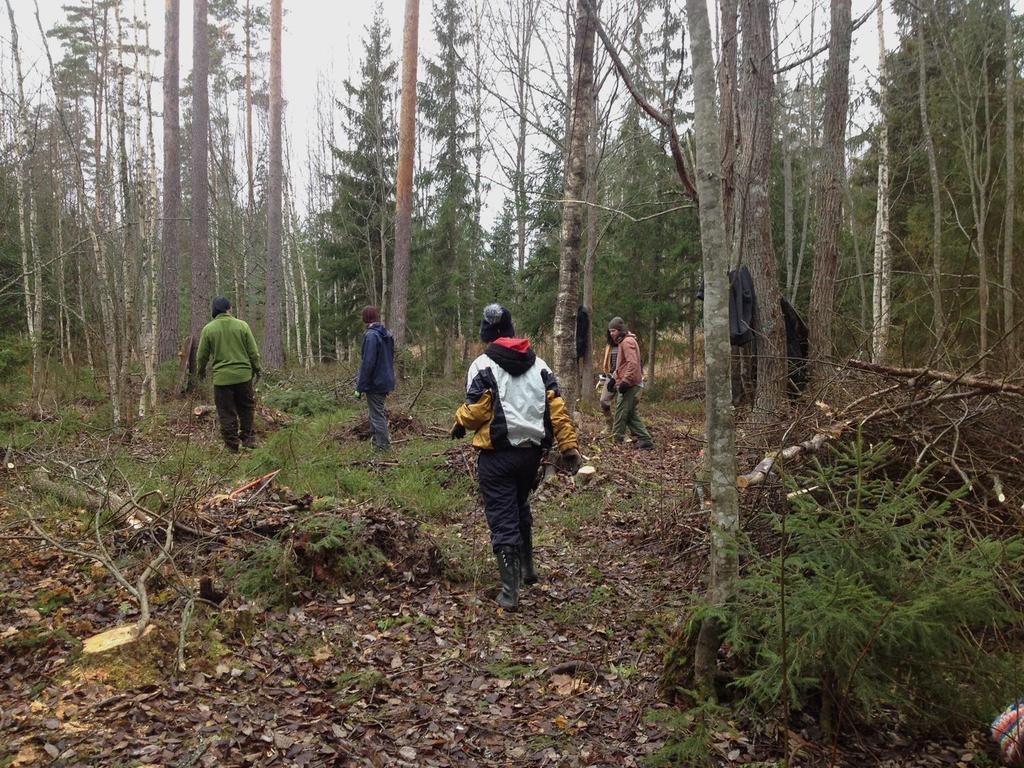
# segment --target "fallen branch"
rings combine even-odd
[[[971,376],[924,368],[905,368],[888,366],[852,359],[846,362],[848,367],[894,377],[909,379],[914,383],[925,381],[939,381],[952,384],[957,384],[988,393],[1024,396],[1024,386],[977,376]]]

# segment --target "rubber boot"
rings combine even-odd
[[[523,585],[535,585],[539,580],[534,568],[533,552],[532,527],[524,527],[520,529],[522,542],[521,553],[521,572]]]
[[[518,548],[506,545],[497,547],[495,554],[501,581],[501,590],[497,597],[498,605],[508,611],[515,611],[518,606],[518,596],[521,574],[520,554]]]

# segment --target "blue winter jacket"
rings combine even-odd
[[[387,394],[395,389],[394,358],[394,339],[382,323],[374,323],[367,327],[363,341],[360,368],[357,381],[356,391],[364,393]]]

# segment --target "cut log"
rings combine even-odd
[[[577,487],[584,487],[596,479],[597,475],[597,471],[595,467],[589,464],[587,464],[580,467],[580,468],[573,477],[574,482]]]
[[[106,509],[115,514],[130,510],[127,519],[133,528],[141,528],[144,524],[152,522],[152,518],[137,504],[132,501],[126,502],[118,495],[111,491],[97,493],[92,490],[54,481],[45,468],[39,467],[30,475],[30,485],[36,492],[51,495],[69,505],[93,511]]]
[[[216,407],[212,405],[200,405],[193,408],[192,412],[195,417],[201,418],[216,411]]]
[[[90,637],[83,641],[82,652],[86,654],[99,654],[133,643],[149,634],[155,626],[149,623],[140,634],[137,622],[115,627]]]
[[[802,455],[816,452],[829,440],[837,436],[836,432],[817,434],[807,441],[767,454],[755,467],[751,472],[737,477],[736,482],[737,487],[742,489],[761,484],[769,477],[778,463],[794,459]]]

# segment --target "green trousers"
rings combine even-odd
[[[653,444],[653,439],[638,414],[639,396],[642,389],[638,386],[634,386],[619,394],[616,402],[613,427],[613,439],[620,441],[624,438],[627,427],[638,439],[641,444]]]

